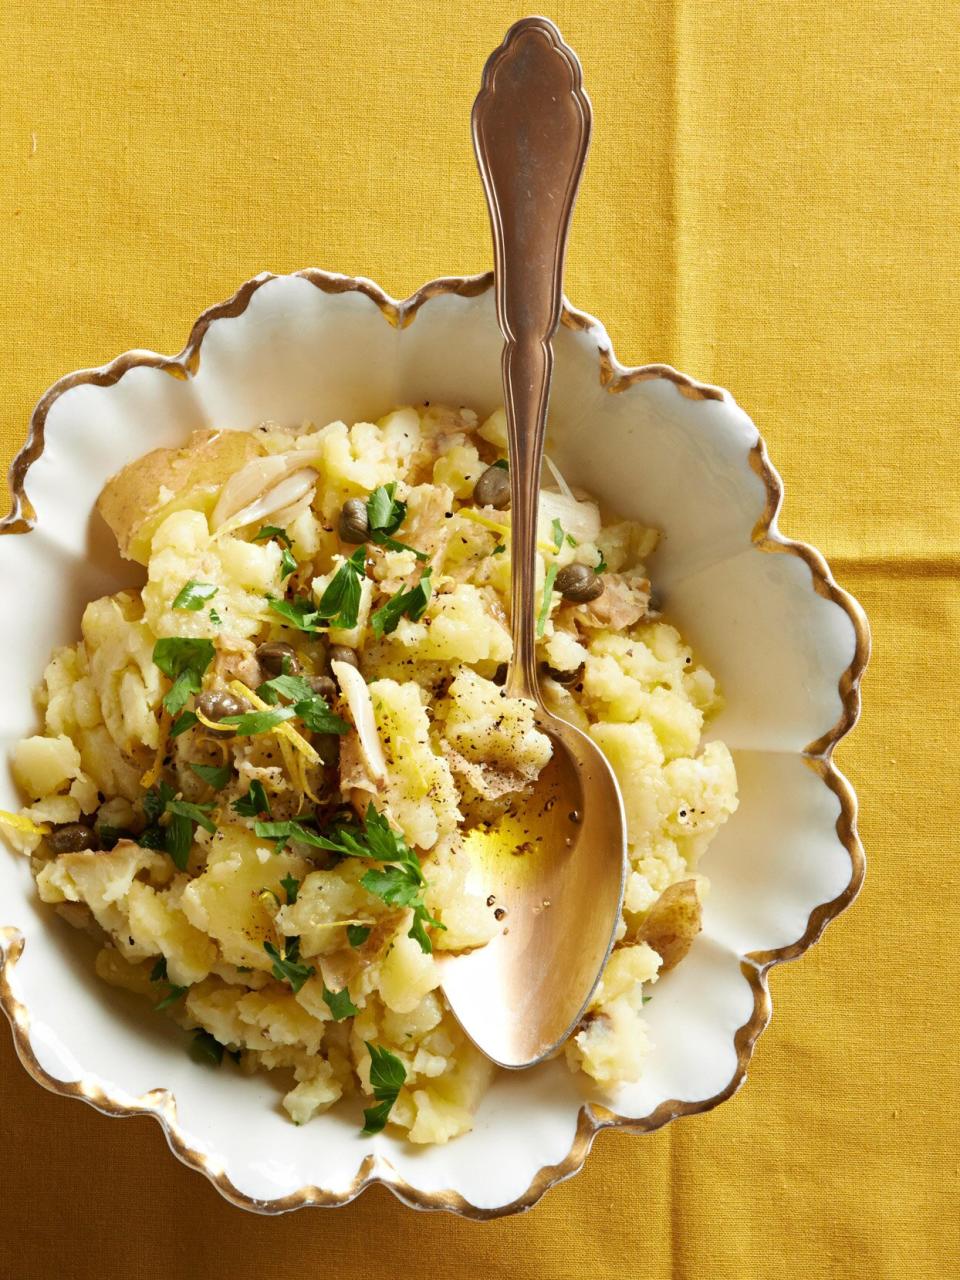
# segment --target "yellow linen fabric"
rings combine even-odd
[[[484,1225],[412,1213],[379,1189],[344,1210],[264,1220],[239,1212],[171,1158],[153,1121],[110,1123],[84,1107],[43,1093],[18,1067],[6,1031],[0,1037],[0,1278],[50,1277],[397,1276],[741,1279],[862,1276],[909,1280],[957,1275],[959,1251],[957,747],[960,522],[956,372],[958,341],[958,10],[955,0],[642,0],[634,4],[564,0],[549,10],[581,56],[596,111],[595,137],[569,255],[569,296],[605,321],[623,361],[664,360],[731,389],[762,429],[788,487],[783,529],[818,544],[871,616],[875,646],[862,723],[839,758],[859,789],[869,877],[860,900],[803,960],[773,972],[774,1021],[759,1043],[747,1088],[719,1109],[647,1137],[601,1135],[584,1172],[524,1216]],[[195,316],[255,272],[316,265],[371,276],[399,296],[438,273],[483,270],[490,260],[485,213],[469,140],[469,111],[484,58],[520,11],[501,2],[333,4],[325,0],[167,0],[162,6],[103,0],[5,0],[0,13],[0,443],[8,460],[23,440],[32,403],[55,377],[136,346],[178,350]]]

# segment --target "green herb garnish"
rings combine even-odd
[[[267,596],[269,608],[283,619],[286,624],[308,633],[314,633],[319,629],[316,624],[320,619],[320,614],[312,601],[304,598],[298,598],[291,602]]]
[[[310,830],[300,822],[293,820],[281,821],[255,822],[254,832],[259,838],[277,840],[276,852],[280,852],[291,839],[316,847],[344,854],[343,846]]]
[[[287,900],[287,905],[292,905],[296,902],[301,881],[292,876],[286,876],[281,878],[280,883],[284,889]]]
[[[206,1065],[214,1065],[219,1066],[222,1062],[225,1047],[208,1032],[201,1030],[196,1032],[190,1044],[189,1049],[190,1056],[195,1062]]]
[[[506,544],[500,543],[494,547],[491,553],[493,555],[498,555],[504,553],[506,550]]]
[[[251,736],[269,732],[278,725],[294,717],[294,709],[290,707],[277,707],[267,711],[256,710],[222,718],[219,723],[223,726],[234,728],[237,736]]]
[[[214,790],[219,791],[225,787],[231,776],[232,771],[229,766],[218,767],[190,762],[190,769]]]
[[[167,995],[154,1005],[154,1011],[161,1011],[171,1006],[181,999],[190,988],[187,986],[179,986],[171,984]]]
[[[267,681],[258,687],[257,694],[270,705],[277,705],[280,696],[287,698],[292,703],[295,714],[303,720],[307,728],[315,732],[343,734],[349,731],[350,726],[331,711],[326,700],[314,691],[308,681],[302,677],[283,674]]]
[[[198,723],[198,717],[193,711],[183,711],[172,724],[170,730],[171,739],[177,737],[184,732]]]
[[[406,516],[407,504],[395,499],[396,482],[374,489],[367,501],[366,506],[371,541],[397,551],[411,551],[418,560],[425,561],[429,558],[426,554],[396,539],[391,536],[401,525]]]
[[[222,624],[222,619],[215,609],[211,608],[209,611],[209,617],[211,622],[218,626]]]
[[[167,782],[161,781],[158,787],[147,791],[142,798],[142,806],[149,825],[136,840],[141,846],[167,852],[179,870],[186,870],[193,839],[195,823],[201,825],[212,834],[216,832],[216,826],[208,816],[213,804],[196,804],[176,799],[176,794]],[[166,825],[161,825],[160,819],[165,815],[170,815]]]
[[[551,608],[553,587],[558,571],[558,566],[556,562],[552,562],[546,569],[541,607],[537,621],[536,634],[539,638],[543,636]]]
[[[371,625],[375,635],[379,638],[396,630],[401,618],[405,615],[417,622],[424,614],[431,596],[431,578],[432,570],[428,568],[422,573],[419,581],[415,587],[398,593],[372,614]]]
[[[285,547],[290,548],[292,545],[290,538],[284,529],[274,526],[262,526],[252,539],[256,542],[274,539],[280,542]]]
[[[210,640],[178,637],[157,639],[153,652],[153,660],[160,670],[173,681],[172,687],[163,698],[163,705],[170,714],[176,716],[183,708],[189,696],[200,691],[203,676],[215,656],[214,646]]]
[[[406,1079],[406,1070],[398,1057],[388,1050],[369,1042],[365,1043],[371,1058],[370,1075],[370,1085],[378,1105],[364,1110],[364,1122],[363,1135],[370,1136],[383,1130],[390,1112]]]
[[[348,1017],[354,1016],[359,1013],[359,1009],[354,1005],[347,986],[337,992],[332,991],[323,985],[323,998],[329,1009],[335,1021],[341,1021]]]
[[[162,956],[157,959],[154,965],[149,976],[151,982],[167,981],[167,964],[166,957]]]
[[[181,589],[173,601],[172,609],[196,612],[201,610],[205,602],[217,594],[219,588],[215,585],[203,583],[190,579]]]
[[[349,924],[346,929],[348,941],[351,946],[358,949],[368,938],[372,930],[370,926],[364,925]]]
[[[559,553],[562,549],[566,535],[559,518],[555,518],[552,523],[552,532],[555,551]]]
[[[241,797],[234,801],[232,807],[239,815],[247,817],[257,817],[262,814],[270,815],[270,805],[263,784],[258,780],[252,780],[245,796]]]
[[[292,938],[287,940],[282,954],[271,942],[263,942],[264,949],[273,961],[272,970],[273,976],[280,981],[287,981],[296,995],[305,983],[315,972],[314,966],[307,966],[299,961],[299,938]]]
[[[598,550],[599,559],[597,564],[595,567],[595,573],[600,574],[606,572],[608,568],[607,562],[605,560],[603,550]]]
[[[366,548],[361,544],[353,554],[342,562],[325,589],[317,607],[317,617],[329,620],[329,625],[348,630],[357,625],[361,595],[361,584],[365,576],[366,560]]]
[[[509,470],[509,464],[507,458],[499,458],[492,465],[493,467],[504,470]]]

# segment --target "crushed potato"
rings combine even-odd
[[[245,433],[198,431],[183,449],[152,452],[109,481],[98,504],[124,555],[146,566],[147,584],[88,604],[77,644],[52,654],[39,695],[43,731],[16,746],[11,765],[26,802],[20,815],[0,815],[9,843],[31,859],[40,898],[101,940],[95,968],[104,981],[146,997],[183,1027],[207,1061],[232,1055],[240,1071],[277,1070],[285,1081],[284,1109],[298,1125],[353,1094],[361,1099],[367,1133],[391,1124],[416,1144],[443,1143],[468,1130],[494,1068],[469,1042],[443,1001],[434,951],[483,947],[501,928],[479,882],[467,834],[534,782],[552,754],[529,703],[505,696],[502,674],[511,654],[509,513],[474,496],[501,491],[506,439],[502,409],[480,424],[472,411],[434,405],[398,408],[379,422],[288,431],[270,423]],[[627,815],[630,865],[619,938],[585,1018],[565,1049],[569,1065],[607,1090],[639,1077],[649,1044],[642,1011],[657,976],[681,961],[700,929],[700,856],[738,802],[731,754],[720,741],[700,746],[704,723],[721,705],[713,680],[651,604],[645,562],[656,546],[657,532],[633,521],[603,520],[594,501],[545,489],[540,516],[537,593],[561,571],[541,614],[539,650],[548,705],[592,735],[617,773]]]

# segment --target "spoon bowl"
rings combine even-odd
[[[528,795],[522,796],[495,828],[470,836],[501,931],[487,946],[466,954],[438,956],[446,998],[468,1035],[487,1056],[506,1068],[530,1067],[555,1051],[580,1021],[602,974],[620,917],[626,866],[626,825],[618,784],[602,752],[586,734],[552,714],[544,705],[538,686],[535,633],[537,513],[555,334],[561,314],[563,262],[573,206],[589,142],[591,107],[582,87],[580,63],[549,20],[530,17],[515,24],[487,63],[473,114],[474,141],[490,212],[494,243],[497,317],[504,336],[503,371],[511,487],[512,657],[505,692],[536,704],[538,725],[551,739],[554,755]]]

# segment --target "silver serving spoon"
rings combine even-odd
[[[591,739],[547,710],[539,693],[535,649],[535,560],[540,479],[555,334],[561,314],[563,263],[572,210],[589,140],[592,109],[582,88],[580,64],[553,24],[540,17],[518,21],[488,60],[473,111],[473,135],[493,228],[497,316],[504,337],[503,378],[508,429],[512,509],[512,657],[505,692],[536,702],[538,726],[552,738],[553,756],[533,790],[490,835],[474,844],[502,931],[486,946],[461,955],[438,953],[445,996],[465,1031],[485,1054],[500,1065],[517,1068],[533,1065],[555,1051],[581,1019],[609,955],[622,905],[626,852],[626,833],[621,794],[609,764]]]

